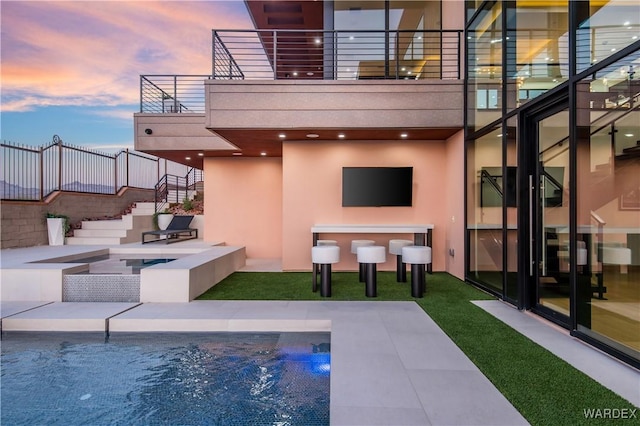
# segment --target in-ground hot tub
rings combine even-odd
[[[65,301],[102,302],[189,302],[246,264],[245,247],[213,246],[209,248],[113,248],[90,251],[23,264],[2,270],[1,296],[3,301]],[[105,256],[112,258],[104,260]]]

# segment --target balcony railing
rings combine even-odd
[[[461,75],[461,30],[401,31],[369,31],[353,30],[343,31],[301,30],[213,30],[212,79],[307,79],[342,80],[377,79],[459,79]]]
[[[204,81],[209,79],[226,80],[273,80],[277,79],[320,80],[361,80],[384,79],[412,80],[425,79],[461,79],[461,30],[423,31],[355,31],[243,30],[213,30],[212,75],[141,75],[140,80],[140,113],[205,113]]]

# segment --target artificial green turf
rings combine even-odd
[[[357,273],[333,272],[332,277],[332,299],[321,298],[319,294],[311,292],[311,274],[290,272],[282,273],[261,273],[239,272],[233,274],[199,297],[200,300],[365,300],[370,301],[413,300],[426,312],[465,353],[532,425],[556,425],[611,424],[611,419],[585,419],[584,409],[635,409],[630,403],[470,302],[470,301],[494,298],[446,273],[436,273],[427,276],[427,293],[424,298],[415,299],[410,296],[410,284],[395,283],[395,272],[378,272],[378,298],[366,298],[364,294],[364,284],[358,283]],[[622,420],[623,424],[639,424],[638,417],[634,420]]]

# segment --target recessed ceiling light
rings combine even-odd
[[[204,153],[198,153],[198,156],[203,157],[204,155]]]
[[[628,137],[632,137],[635,135],[631,133],[627,133],[625,134],[624,135],[624,136]]]
[[[318,138],[319,136],[319,135],[314,133],[310,133],[305,136],[308,138]]]
[[[306,72],[307,76],[312,76],[315,74],[312,72],[307,72],[307,74]]]
[[[321,42],[322,41],[318,38],[315,39],[315,44],[320,44]]]
[[[231,154],[234,156],[239,156],[244,155],[240,152],[235,152]]]
[[[402,67],[401,70],[401,71],[405,71],[406,69],[406,67]]]
[[[339,135],[338,133],[338,138],[342,139],[345,138],[345,134],[341,133]]]
[[[629,26],[630,25],[630,21],[625,21],[623,25],[625,26]]]
[[[406,133],[401,133],[400,136],[402,138],[407,138],[408,136],[408,134]]]
[[[191,157],[187,156],[186,158],[185,156],[185,160],[191,160]]]
[[[293,76],[298,76],[298,72],[293,72]]]
[[[267,153],[265,152],[261,152],[261,154],[259,155],[263,156],[267,156]]]
[[[286,137],[286,134],[282,133],[281,132],[278,136],[280,139],[281,137],[281,139]]]
[[[354,36],[349,36],[349,40],[354,40]]]

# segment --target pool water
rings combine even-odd
[[[329,425],[330,333],[152,333],[148,334],[116,333],[105,339],[104,335],[79,333],[10,333],[2,339],[1,370],[1,425],[303,425]]]
[[[77,274],[100,274],[139,275],[141,270],[147,267],[159,264],[168,263],[184,256],[180,254],[173,254],[168,257],[160,257],[156,255],[146,255],[142,258],[140,254],[103,254],[77,259],[59,262],[54,259],[35,262],[33,263],[89,263],[89,271],[78,272]]]

